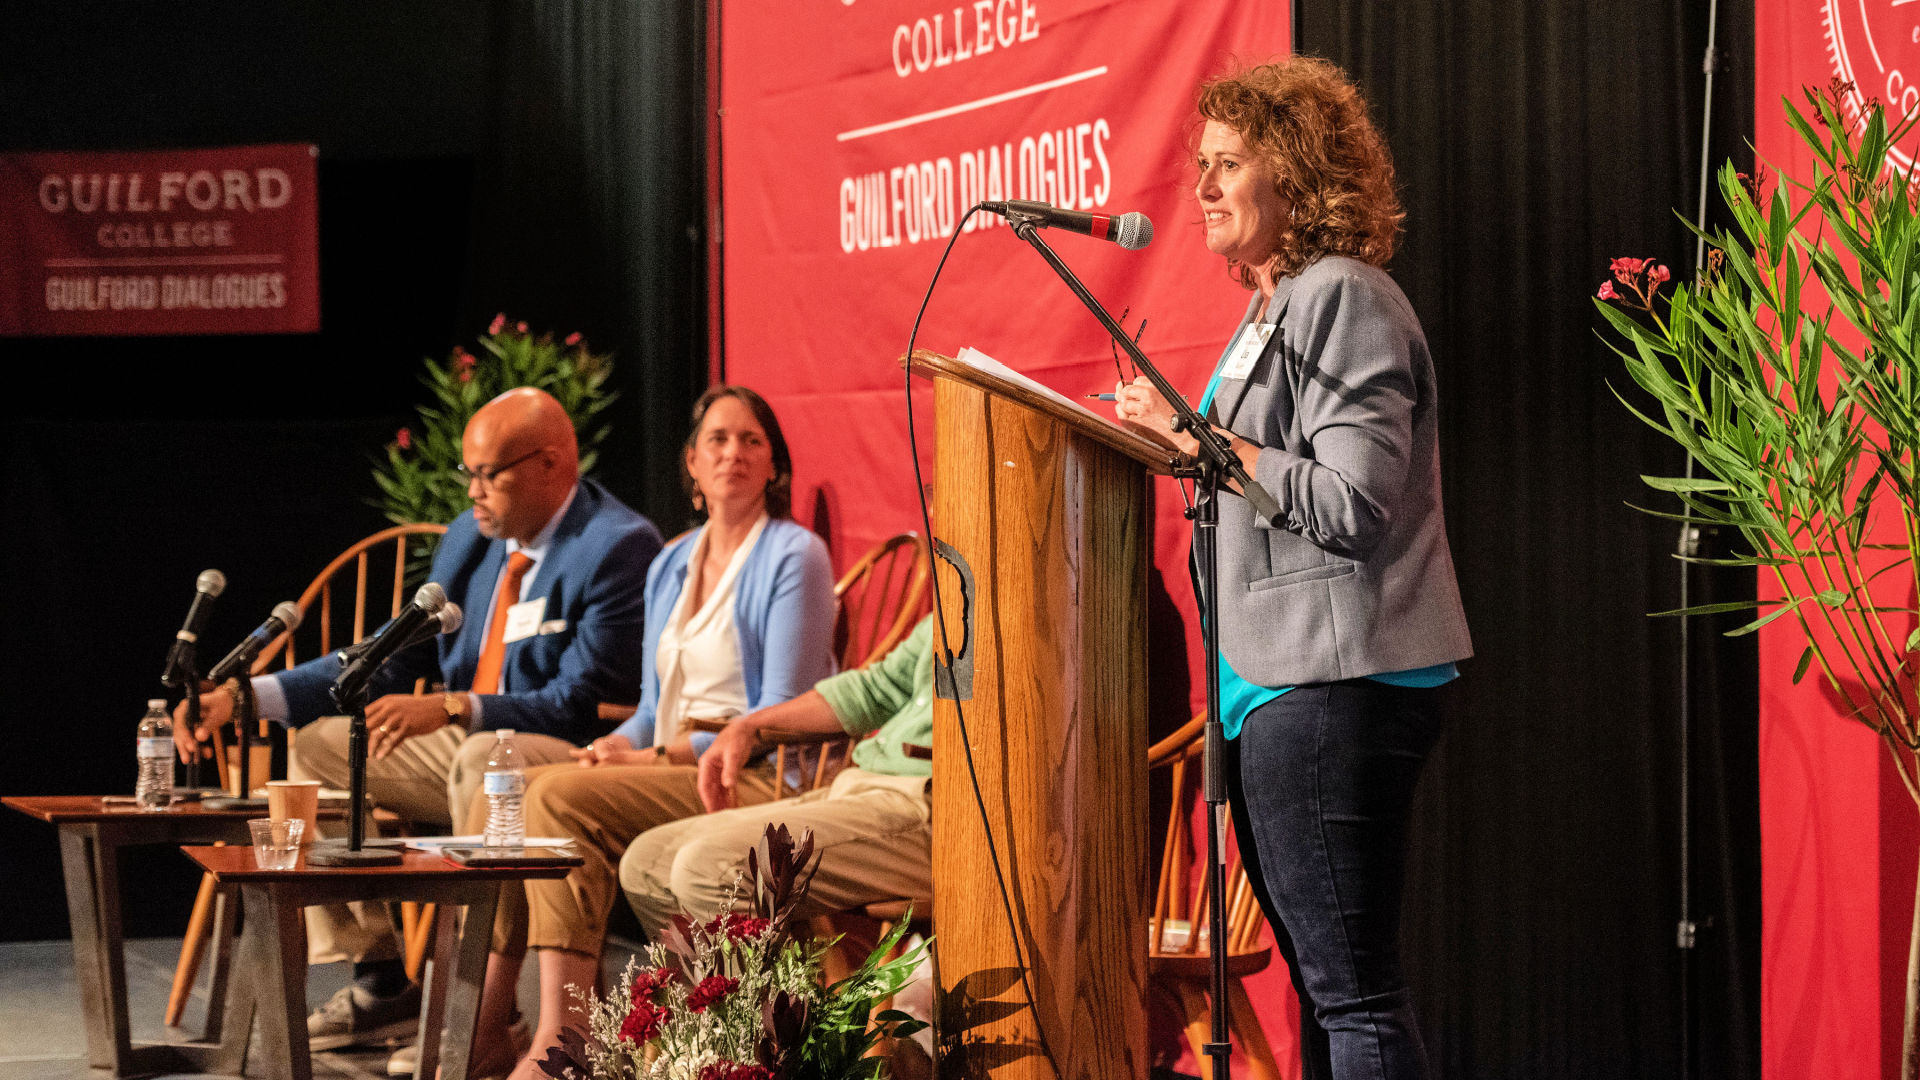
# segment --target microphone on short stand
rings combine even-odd
[[[161,680],[167,687],[184,689],[186,708],[185,722],[194,730],[198,730],[200,720],[199,699],[199,679],[197,671],[197,642],[210,615],[214,600],[224,591],[227,583],[224,574],[215,569],[201,571],[196,580],[196,592],[182,629],[178,631],[169,651]],[[186,779],[188,788],[198,788],[200,781],[200,760],[197,754],[188,765]]]
[[[266,621],[234,647],[208,674],[207,679],[216,686],[234,679],[234,720],[239,758],[237,786],[230,799],[220,800],[220,804],[230,809],[257,809],[266,805],[264,801],[252,798],[251,769],[253,739],[258,726],[257,700],[253,692],[249,669],[263,648],[282,634],[298,628],[303,619],[298,605],[289,600],[276,605]]]
[[[1141,212],[1129,212],[1114,216],[1060,208],[1044,202],[1021,200],[981,202],[981,208],[1006,218],[1012,225],[1029,224],[1037,227],[1059,229],[1115,243],[1128,250],[1140,250],[1149,245],[1153,237],[1153,223]]]
[[[346,844],[314,845],[307,857],[309,864],[325,866],[352,865],[362,866],[393,865],[402,862],[402,852],[392,847],[365,847],[364,822],[367,745],[366,710],[370,680],[391,656],[428,635],[457,628],[462,621],[457,606],[449,604],[443,587],[431,581],[417,591],[411,603],[367,641],[341,653],[342,669],[331,690],[336,707],[351,715],[348,750],[350,776],[349,831]],[[441,618],[451,606],[455,613],[450,619]]]
[[[459,604],[449,601],[429,621],[421,625],[410,638],[399,646],[396,652],[405,650],[435,637],[458,632],[464,623],[464,614]],[[336,650],[336,657],[344,668],[367,653],[384,630],[384,625],[372,636],[358,643]]]
[[[197,641],[213,608],[213,601],[221,595],[227,584],[224,574],[213,568],[199,573],[196,582],[196,592],[182,629],[177,632],[169,652],[161,680],[164,685],[175,688],[182,687],[187,675],[191,673],[195,663]],[[187,690],[196,691],[198,686],[186,685]]]
[[[280,635],[297,629],[301,625],[303,617],[297,604],[291,601],[283,601],[274,607],[269,618],[238,644],[206,675],[209,681],[218,685],[230,678],[243,676],[264,647]]]
[[[372,637],[343,661],[341,673],[335,680],[331,693],[336,706],[351,713],[356,699],[363,697],[368,683],[376,671],[393,655],[415,640],[415,635],[448,604],[444,588],[430,581],[419,589],[410,603]],[[366,702],[358,701],[362,709]]]

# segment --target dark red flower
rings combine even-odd
[[[456,367],[468,368],[473,367],[477,362],[474,356],[462,348],[456,347],[453,354],[453,360]]]
[[[729,1061],[718,1061],[704,1066],[698,1075],[698,1080],[771,1080],[772,1074],[766,1067],[756,1064],[750,1065]]]
[[[528,324],[522,321],[515,324],[515,328],[518,333],[525,334],[528,332]]]
[[[686,1004],[692,1012],[703,1012],[710,1006],[719,1002],[738,987],[738,979],[720,975],[712,975],[703,980],[690,992]]]
[[[671,969],[656,967],[643,971],[636,977],[631,990],[631,996],[633,1000],[651,999],[652,995],[673,982],[678,978],[678,973]]]
[[[410,429],[406,427],[401,427],[396,434],[396,442],[401,450],[405,450],[410,449],[413,441]]]
[[[765,918],[744,916],[734,912],[725,912],[704,924],[702,928],[708,935],[723,935],[732,940],[742,940],[756,937],[764,933],[770,924],[770,920]]]
[[[648,1042],[657,1036],[664,1025],[672,1019],[672,1009],[658,1005],[643,997],[636,997],[633,1007],[619,1028],[619,1038],[638,1044]]]
[[[489,335],[499,335],[508,323],[505,314],[500,312],[490,324],[487,331]]]
[[[563,344],[569,346],[578,345],[582,340],[582,336],[578,331],[570,334],[563,340]]]
[[[462,383],[467,383],[471,381],[473,377],[473,373],[471,367],[462,367],[458,373],[458,381]]]

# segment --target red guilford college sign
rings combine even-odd
[[[304,143],[144,152],[0,154],[0,335],[163,335],[315,332],[320,328],[315,147]]]

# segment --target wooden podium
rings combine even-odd
[[[937,670],[934,729],[933,832],[939,1073],[944,1079],[1049,1080],[1055,1074],[1042,1049],[1036,1014],[1066,1080],[1146,1080],[1148,1065],[1144,1014],[1148,910],[1146,763],[1146,575],[1151,553],[1147,474],[1168,472],[1174,452],[1005,376],[921,349],[907,363],[934,383],[936,424],[934,482],[936,564],[957,680]],[[972,738],[972,755],[1036,1000],[1028,1002],[968,767],[959,710]],[[957,681],[958,705],[943,695]]]

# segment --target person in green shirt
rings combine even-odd
[[[905,640],[875,664],[827,678],[799,697],[731,720],[699,762],[698,788],[709,813],[649,829],[630,844],[620,863],[620,883],[646,932],[654,936],[680,912],[702,920],[720,913],[750,850],[758,846],[769,823],[784,823],[796,836],[811,829],[819,862],[802,915],[830,913],[889,898],[931,897],[931,760],[908,755],[907,746],[927,747],[932,740],[933,655],[930,618],[924,618]],[[759,732],[767,729],[852,736],[852,764],[837,775],[829,787],[778,802],[735,808],[733,789],[742,769],[762,748]]]

